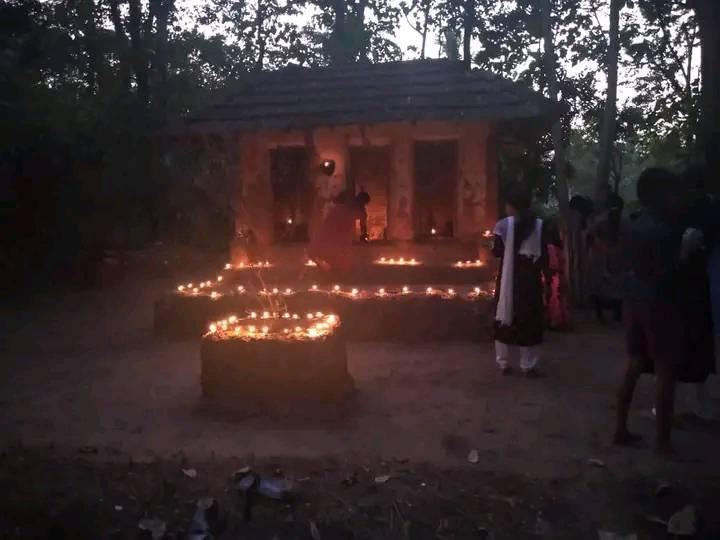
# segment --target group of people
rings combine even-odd
[[[718,247],[720,224],[720,205],[706,194],[703,169],[691,169],[681,178],[662,168],[648,168],[638,178],[637,195],[642,208],[627,218],[623,217],[623,201],[616,195],[608,195],[604,210],[596,214],[587,225],[589,286],[598,320],[604,320],[604,312],[609,308],[616,319],[624,318],[628,364],[619,392],[614,443],[621,445],[633,444],[638,438],[628,430],[628,413],[638,379],[642,373],[654,373],[656,382],[657,449],[666,455],[672,452],[670,435],[677,381],[697,384],[698,415],[708,416],[705,381],[715,370],[715,340],[720,331],[717,296],[720,292],[720,251]],[[556,229],[546,226],[532,211],[530,194],[521,190],[507,196],[506,216],[495,226],[493,252],[501,260],[496,289],[496,308],[493,328],[498,366],[503,374],[513,373],[509,360],[512,355],[520,356],[520,370],[527,376],[536,376],[543,331],[548,319],[562,322],[568,310],[563,292],[562,242]]]

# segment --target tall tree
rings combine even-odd
[[[694,9],[697,16],[700,33],[702,52],[702,114],[701,121],[704,152],[708,168],[712,171],[720,171],[720,31],[720,3],[715,0],[690,0],[690,4]],[[716,192],[720,192],[720,179],[714,174],[712,187]]]
[[[608,43],[606,63],[607,85],[605,105],[601,125],[599,156],[595,192],[595,200],[599,208],[603,206],[607,195],[611,171],[611,165],[616,132],[618,73],[618,67],[620,44],[620,12],[624,4],[624,0],[610,0],[610,6]]]
[[[542,0],[542,22],[544,49],[544,63],[548,97],[554,102],[558,102],[560,91],[557,78],[557,58],[555,47],[553,24],[554,0]],[[557,196],[562,216],[566,216],[569,202],[569,192],[566,175],[565,158],[565,141],[563,135],[562,119],[558,118],[552,125],[552,139],[553,143]]]

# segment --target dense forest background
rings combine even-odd
[[[513,173],[527,176],[551,206],[576,192],[596,197],[606,185],[630,198],[633,180],[643,166],[661,164],[678,168],[711,154],[708,127],[717,115],[718,86],[709,75],[717,64],[719,8],[712,0],[362,0],[0,0],[0,207],[2,224],[0,267],[5,283],[21,285],[23,280],[56,279],[60,273],[90,266],[108,249],[138,249],[159,238],[199,245],[224,244],[208,232],[228,229],[222,180],[227,167],[211,142],[155,152],[157,137],[175,125],[182,114],[207,101],[212,92],[254,70],[279,68],[291,64],[318,66],[354,61],[374,62],[435,56],[463,59],[466,64],[515,79],[568,104],[567,113],[550,136],[529,151]],[[416,45],[403,49],[398,32],[412,33]]]

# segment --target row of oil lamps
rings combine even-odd
[[[331,294],[353,298],[384,297],[402,296],[407,295],[438,296],[445,298],[452,298],[460,296],[454,288],[442,289],[443,288],[426,287],[423,291],[413,290],[406,285],[399,288],[379,288],[374,292],[352,288],[345,290],[339,285],[335,285],[330,289],[321,289],[316,285],[312,285],[308,292]],[[274,288],[270,289],[262,289],[258,294],[265,296],[291,296],[299,292],[291,288],[280,289]],[[201,294],[205,297],[206,293],[190,283],[186,286],[178,286],[178,292],[192,296]],[[483,296],[492,296],[495,292],[475,286],[466,296],[471,299]],[[212,290],[208,296],[213,299],[221,298],[223,294]],[[243,294],[247,292],[244,286],[238,286],[232,294]]]
[[[239,318],[235,315],[214,322],[209,325],[206,335],[215,339],[276,340],[312,340],[327,336],[333,333],[340,323],[339,316],[332,314],[325,314],[321,312],[309,313],[303,318],[297,314],[270,312],[257,313],[252,311],[247,317]]]

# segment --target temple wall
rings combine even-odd
[[[304,146],[310,148],[309,176],[316,193],[315,218],[311,224],[311,230],[321,218],[329,201],[348,185],[349,146],[374,146],[389,147],[391,152],[391,175],[389,182],[388,235],[392,240],[412,240],[413,233],[414,140],[458,140],[458,176],[455,190],[457,197],[455,236],[461,238],[474,238],[491,224],[496,217],[497,195],[497,163],[489,163],[498,158],[489,146],[491,130],[489,124],[458,124],[447,122],[426,122],[416,124],[404,123],[326,128],[305,132],[297,131],[242,135],[241,140],[241,176],[236,227],[252,227],[259,242],[265,244],[272,242],[272,213],[267,210],[273,205],[270,172],[270,149],[280,146]],[[329,176],[323,173],[320,167],[325,160],[335,161],[335,171]]]

